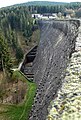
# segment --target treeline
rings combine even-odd
[[[38,4],[40,5],[32,5],[30,6],[29,4],[28,8],[31,13],[42,13],[40,14],[45,13],[58,13],[59,12],[64,13],[65,9],[79,10],[77,9],[81,8],[81,3],[79,2],[75,2],[73,3],[60,4],[58,3],[59,4],[47,5],[46,7],[46,5],[42,3],[44,5]],[[25,5],[26,5],[26,4],[25,3]]]
[[[40,14],[47,13],[53,13],[64,12],[65,7],[62,5],[56,5],[54,6],[28,6],[29,11],[32,13],[42,13]]]

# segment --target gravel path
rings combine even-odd
[[[58,91],[57,96],[54,101],[51,102],[49,108],[48,107],[49,114],[47,118],[47,120],[81,120],[81,25],[79,28],[79,34],[76,41],[76,49],[75,47],[76,52],[72,54],[72,56],[70,60],[70,62],[66,70],[66,76],[64,80],[63,81],[62,80],[63,84],[60,90]]]

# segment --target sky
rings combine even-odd
[[[48,1],[61,2],[80,2],[81,0],[0,0],[0,8],[3,7],[12,5],[26,2],[31,1]]]

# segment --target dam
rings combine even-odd
[[[49,114],[47,118],[47,120],[74,120],[81,120],[81,27],[80,25],[79,30],[78,37],[77,37],[75,45],[75,51],[76,52],[72,53],[72,56],[69,61],[68,66],[66,70],[66,74],[64,79],[62,81],[62,87],[58,90],[56,98],[51,102],[49,107],[48,108]]]
[[[80,25],[80,21],[78,20],[58,20],[46,21],[43,20],[39,21],[40,31],[40,41],[37,50],[36,55],[33,62],[31,69],[31,73],[33,73],[34,77],[33,81],[37,84],[37,90],[36,95],[34,99],[34,104],[32,105],[32,109],[29,116],[29,120],[46,120],[46,118],[48,114],[48,108],[50,104],[50,102],[56,98],[58,89],[60,89],[62,85],[62,80],[64,79],[68,62],[72,55],[72,54],[75,50],[75,45],[76,39],[78,35],[78,29]],[[25,64],[23,65],[22,63],[22,68],[24,68]]]

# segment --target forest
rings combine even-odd
[[[17,65],[21,60],[23,57],[24,53],[23,53],[24,51],[21,44],[20,37],[21,37],[20,34],[22,34],[24,40],[21,42],[24,42],[25,46],[29,44],[27,43],[31,41],[31,37],[33,33],[33,20],[30,15],[27,7],[15,7],[17,8],[12,7],[10,8],[5,8],[0,10],[0,59],[1,57],[0,66],[0,70],[5,69],[10,69],[10,65],[11,66],[15,64],[15,61]],[[10,56],[11,54],[11,58]],[[8,55],[8,59],[7,57]],[[13,62],[10,62],[11,61]]]
[[[12,5],[16,7],[21,6],[27,6],[31,14],[32,13],[42,13],[40,14],[47,13],[56,13],[60,12],[65,13],[67,8],[69,10],[74,10],[75,12],[79,12],[78,11],[81,7],[81,2],[73,2],[69,3],[65,2],[67,3],[61,2],[55,2],[41,1],[43,2],[39,1],[32,1],[34,2],[29,2],[21,4],[14,5]]]
[[[47,6],[45,5],[41,6],[43,5],[33,5],[35,6],[31,5],[33,6],[28,6],[29,10],[31,13],[36,13],[34,12],[38,13],[42,13],[40,14],[47,13],[59,13],[57,12],[65,13],[65,10],[68,9],[68,10],[71,9],[76,11],[81,7],[81,3],[73,3],[69,4],[60,4],[50,5],[52,6],[48,5]]]

